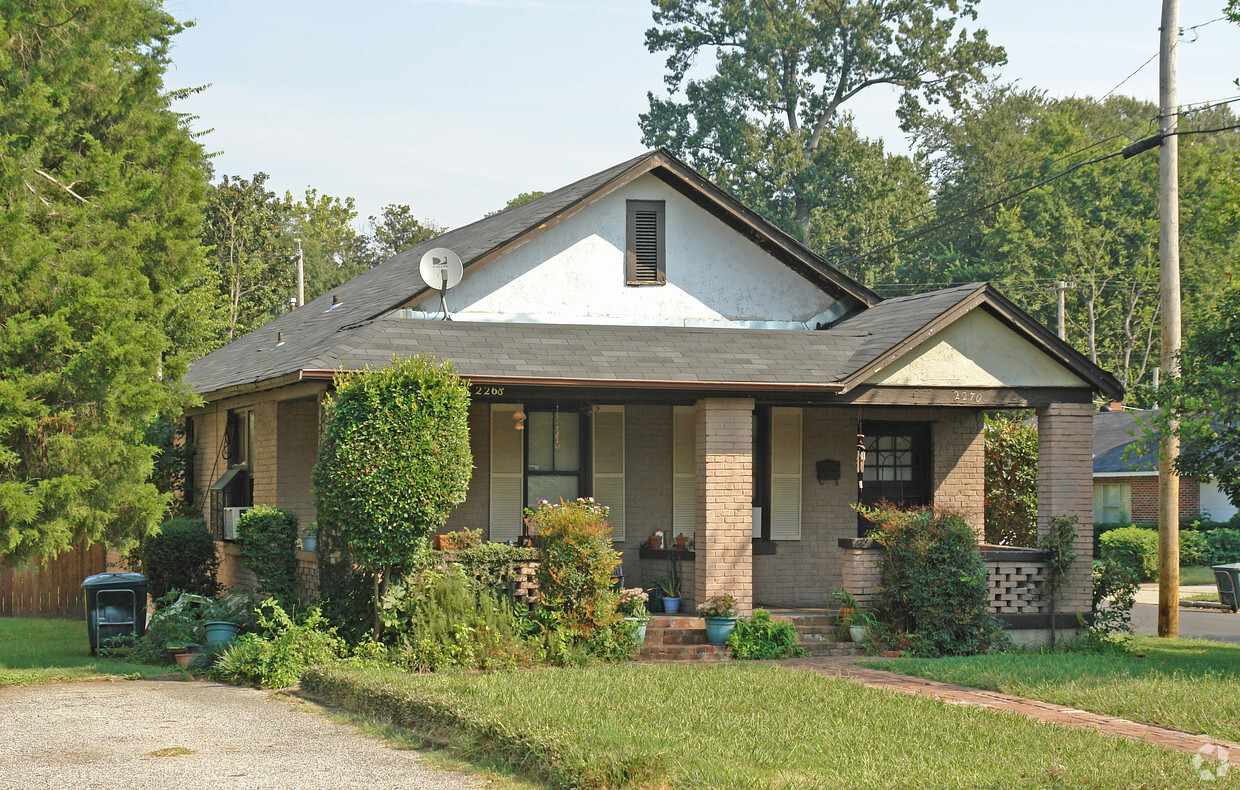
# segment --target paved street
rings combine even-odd
[[[0,689],[0,732],[4,733],[0,755],[0,788],[18,790],[105,787],[124,787],[128,790],[244,788],[248,789],[405,788],[455,790],[480,787],[475,777],[432,768],[414,751],[397,751],[311,710],[300,710],[291,700],[258,690],[201,682],[122,681],[70,683]]]
[[[1180,636],[1222,641],[1240,644],[1240,615],[1224,611],[1197,610],[1181,608],[1179,614]],[[1138,603],[1134,606],[1132,620],[1134,633],[1153,635],[1157,633],[1157,606],[1153,604]]]

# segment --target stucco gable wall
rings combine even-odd
[[[835,299],[654,176],[646,174],[479,270],[468,272],[459,285],[448,293],[448,308],[459,319],[488,316],[565,323],[602,323],[661,324],[727,320],[750,321],[806,321],[833,304]],[[626,286],[625,256],[626,200],[662,200],[666,202],[666,285]],[[437,312],[440,297],[432,293],[417,304],[415,308]]]
[[[918,346],[894,364],[879,371],[864,383],[873,385],[961,387],[1090,387],[1087,383],[995,318],[981,309],[975,309]]]

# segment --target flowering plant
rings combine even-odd
[[[627,588],[620,591],[617,606],[617,611],[626,617],[644,617],[647,613],[646,604],[648,600],[648,594],[641,588]]]
[[[729,618],[737,616],[737,600],[730,594],[722,594],[708,598],[706,602],[698,608],[698,616],[705,618]]]

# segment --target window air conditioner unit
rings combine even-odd
[[[241,514],[251,509],[250,507],[227,507],[223,509],[224,520],[223,534],[224,540],[236,540],[237,536],[237,522]]]

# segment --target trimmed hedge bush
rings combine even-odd
[[[1240,562],[1240,529],[1215,529],[1205,533],[1206,549],[1206,563],[1211,565]]]
[[[1206,533],[1181,529],[1179,533],[1179,563],[1181,567],[1197,566],[1205,563],[1208,547]]]
[[[237,523],[237,534],[242,560],[258,580],[259,592],[269,594],[290,605],[299,597],[298,564],[296,553],[298,538],[298,519],[292,511],[267,505],[259,505],[243,513]]]
[[[214,540],[201,518],[176,518],[164,522],[157,533],[147,536],[141,544],[141,567],[149,582],[149,593],[153,599],[162,598],[174,589],[214,598],[220,589],[217,579],[219,563]]]
[[[1125,527],[1105,533],[1100,539],[1100,558],[1121,564],[1134,572],[1140,581],[1151,581],[1158,577],[1158,536],[1156,531],[1135,527]]]

